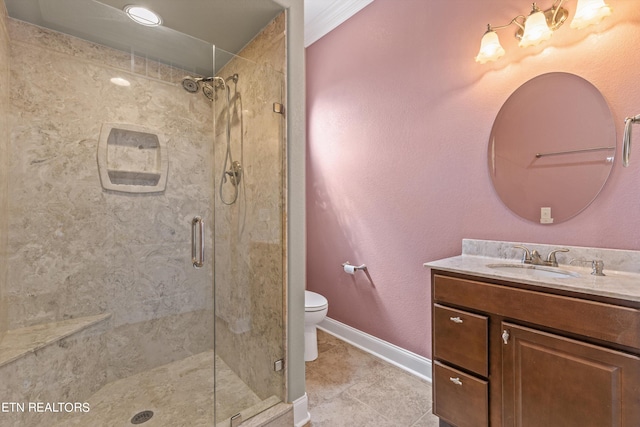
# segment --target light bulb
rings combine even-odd
[[[498,38],[496,32],[492,30],[488,30],[482,38],[481,42],[481,46],[478,54],[475,58],[476,62],[483,64],[490,61],[494,61],[500,58],[505,54],[505,50],[501,45]]]
[[[552,32],[549,28],[544,13],[536,7],[525,21],[523,34],[519,44],[520,47],[527,47],[536,45],[543,41],[547,40],[552,36]]]
[[[604,18],[608,16],[612,13],[611,7],[604,3],[604,0],[578,0],[575,15],[570,25],[571,28],[577,29],[581,29],[591,25],[599,23]]]

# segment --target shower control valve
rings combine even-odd
[[[236,186],[240,183],[242,171],[242,167],[239,161],[233,161],[232,165],[230,170],[226,171],[226,176],[227,174],[230,178],[231,182],[234,186]],[[226,183],[226,178],[225,181]]]

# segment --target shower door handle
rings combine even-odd
[[[204,224],[203,219],[199,216],[195,216],[192,221],[192,263],[195,268],[201,268],[204,264],[205,235],[204,232]],[[199,245],[199,251],[197,250]]]

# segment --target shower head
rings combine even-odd
[[[188,76],[182,80],[182,85],[185,90],[191,93],[195,93],[199,91],[199,83],[203,80],[200,78],[195,78]]]
[[[202,88],[203,94],[209,99],[213,101],[215,98],[215,92],[219,89],[228,89],[225,79],[216,76],[210,77],[199,78],[187,76],[182,81],[182,85],[185,90],[191,93],[196,93]],[[227,79],[227,81],[231,80],[236,84],[238,78],[237,73]]]
[[[211,86],[211,85],[207,83],[203,83],[202,87],[202,91],[203,93],[209,100],[214,101],[215,99],[215,88]]]

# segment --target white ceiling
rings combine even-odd
[[[274,18],[283,8],[274,0],[108,0],[97,0],[120,10],[126,5],[134,3],[147,6],[165,18],[164,25],[181,32],[211,43],[228,52],[236,53]],[[374,0],[304,0],[305,48],[316,41]]]
[[[217,68],[228,61],[232,55],[240,51],[247,43],[282,11],[283,7],[274,0],[50,0],[5,0],[9,16],[38,25],[121,50],[133,52],[204,75],[212,73],[211,64],[215,63]],[[374,0],[305,0],[305,47],[316,41]],[[128,4],[135,4],[148,7],[158,13],[163,19],[163,26],[154,28],[140,26],[127,19],[121,9]],[[216,46],[216,56],[214,61],[210,45]]]

